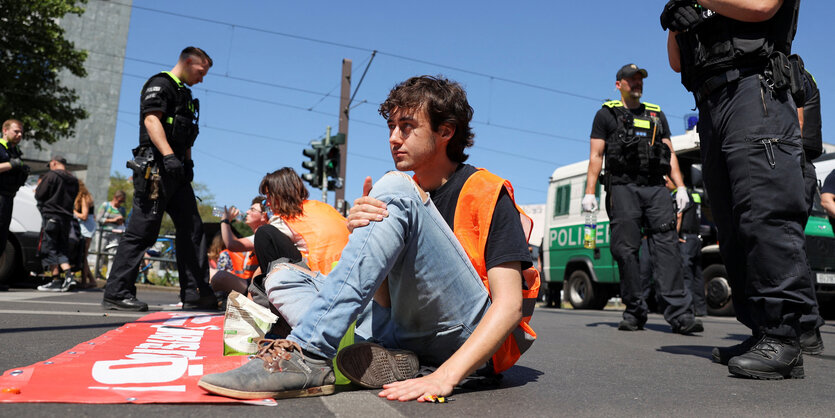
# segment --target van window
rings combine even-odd
[[[556,199],[554,207],[554,217],[562,215],[565,215],[569,213],[570,193],[570,184],[566,184],[568,185],[559,186],[556,191]]]

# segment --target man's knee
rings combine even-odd
[[[391,171],[387,173],[374,184],[370,193],[371,197],[380,198],[378,197],[393,193],[400,194],[414,194],[425,202],[428,197],[425,191],[409,176],[403,172]]]

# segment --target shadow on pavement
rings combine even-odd
[[[712,356],[711,354],[714,347],[712,346],[686,345],[676,345],[674,346],[663,346],[657,349],[657,351],[662,352],[679,355],[689,355],[697,357],[701,357],[712,361]]]
[[[136,321],[125,321],[121,322],[115,322],[95,324],[81,325],[52,326],[40,327],[9,328],[0,329],[0,334],[8,333],[29,332],[56,331],[75,329],[111,328],[115,328]]]

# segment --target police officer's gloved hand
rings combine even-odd
[[[183,165],[179,159],[173,154],[163,156],[163,163],[165,171],[167,172],[172,179],[178,179],[183,178],[184,174],[184,169]]]
[[[676,203],[678,207],[678,212],[683,211],[686,206],[690,201],[687,191],[687,187],[681,186],[683,187],[678,187],[676,192],[675,199]]]
[[[583,211],[588,212],[593,212],[597,210],[598,206],[597,200],[595,194],[585,194],[583,198],[581,203]]]
[[[184,165],[185,171],[185,175],[186,179],[188,182],[192,182],[194,178],[194,164],[192,160],[187,160]]]
[[[8,161],[10,164],[12,169],[18,168],[22,166],[22,160],[19,158],[12,158]]]
[[[678,32],[683,32],[693,28],[703,21],[702,15],[695,7],[695,1],[691,0],[670,0],[665,6],[660,16],[660,21],[661,25],[664,30],[670,30]]]

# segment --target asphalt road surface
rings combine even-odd
[[[835,328],[826,324],[821,330],[827,349],[821,356],[805,356],[806,379],[775,381],[758,381],[730,377],[726,367],[710,362],[711,347],[736,344],[745,338],[747,330],[732,318],[705,317],[705,333],[695,336],[670,334],[670,328],[660,315],[651,315],[645,331],[625,332],[616,330],[621,312],[613,309],[602,311],[580,311],[539,307],[531,321],[539,339],[517,365],[505,373],[500,387],[477,391],[456,391],[446,404],[399,403],[380,399],[373,390],[362,390],[346,387],[335,395],[315,398],[280,400],[277,407],[238,405],[174,405],[2,404],[0,416],[113,416],[128,417],[169,416],[349,416],[505,416],[509,417],[548,416],[802,416],[832,416],[835,403]],[[111,311],[105,316],[100,306],[101,290],[50,295],[27,289],[14,289],[0,294],[0,371],[28,365],[51,357],[144,315]],[[176,310],[177,293],[141,288],[138,297],[150,304],[152,310]]]

